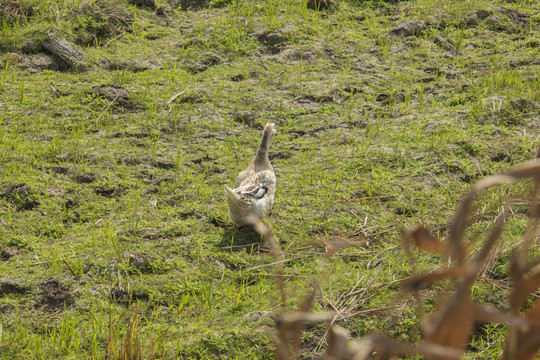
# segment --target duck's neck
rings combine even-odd
[[[264,131],[263,134],[262,139],[256,154],[255,159],[259,161],[269,161],[268,157],[268,153],[270,146],[272,135],[271,131]]]

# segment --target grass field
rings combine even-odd
[[[0,0],[0,359],[226,358],[231,359],[273,359],[273,314],[297,308],[299,301],[315,287],[320,287],[313,310],[335,312],[335,322],[359,338],[376,331],[415,345],[421,338],[414,298],[399,293],[400,284],[414,272],[426,271],[444,263],[442,256],[417,253],[415,270],[401,248],[400,229],[421,223],[444,239],[454,210],[473,183],[533,158],[540,143],[540,4],[535,1],[441,0],[382,1],[338,0],[329,8],[310,9],[305,1],[195,0],[120,1],[104,0]],[[511,249],[521,237],[527,224],[527,197],[533,183],[527,181],[490,189],[477,196],[466,236],[473,253],[503,210],[510,214],[495,256],[472,289],[473,299],[506,310]],[[287,301],[282,305],[275,280],[279,273],[273,256],[255,231],[231,223],[223,190],[251,160],[266,122],[275,122],[277,130],[269,153],[278,179],[273,217],[267,220],[282,249]],[[468,349],[468,359],[492,359],[500,356],[506,334],[505,325],[477,324]],[[303,338],[304,358],[319,359],[325,347],[325,325],[308,326]],[[64,39],[83,55],[74,65],[53,55],[48,44],[54,36]],[[424,290],[426,312],[432,311],[446,285],[440,282]],[[344,240],[358,244],[325,258],[325,242]]]

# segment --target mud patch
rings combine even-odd
[[[405,99],[405,95],[400,93],[396,93],[398,94],[381,94],[377,96],[376,101],[381,103],[381,105],[385,105],[389,104],[393,102],[403,102]]]
[[[0,259],[3,260],[8,260],[13,257],[19,254],[20,252],[18,248],[16,247],[11,246],[9,247],[4,247],[0,253]]]
[[[155,160],[151,162],[154,167],[166,170],[176,169],[176,165],[174,163],[162,160]]]
[[[244,110],[240,110],[232,113],[231,117],[232,117],[233,121],[240,123],[251,128],[262,129],[262,126],[257,119],[256,113],[251,111]]]
[[[56,174],[60,174],[65,175],[69,173],[69,169],[65,167],[59,166],[52,166],[51,168],[50,166],[50,171],[56,173]]]
[[[210,0],[169,0],[167,2],[169,3],[173,6],[182,10],[197,10],[201,9],[206,8],[210,5]]]
[[[90,45],[99,46],[103,45],[103,41],[119,34],[132,31],[132,24],[134,20],[133,13],[121,6],[120,2],[108,1],[97,1],[83,5],[80,12],[90,20],[75,28],[76,39],[76,43],[80,45],[86,46]]]
[[[150,295],[144,292],[136,291],[129,292],[123,289],[114,288],[110,290],[110,296],[112,300],[120,304],[127,305],[131,304],[131,303],[139,301],[146,302],[150,301]]]
[[[333,0],[308,0],[306,5],[308,9],[315,10],[327,10],[332,8],[335,4]]]
[[[51,311],[55,311],[63,309],[66,306],[73,305],[74,299],[69,286],[62,285],[58,280],[54,278],[49,278],[46,282],[38,286],[40,293],[40,299],[37,305]]]
[[[23,284],[22,280],[18,279],[2,278],[0,278],[0,297],[3,296],[14,293],[17,294],[24,294],[28,292],[30,288]]]
[[[142,6],[148,7],[152,9],[155,9],[156,7],[155,1],[153,0],[129,0],[129,3],[133,4],[140,7],[144,7]]]
[[[93,182],[97,179],[96,175],[92,174],[79,174],[75,176],[74,177],[75,182],[79,183],[80,184],[88,184]]]
[[[34,199],[31,188],[25,183],[16,183],[18,184],[13,184],[6,187],[4,193],[0,194],[0,196],[8,200],[14,204],[18,210],[31,210],[35,208],[40,205],[40,202]]]
[[[9,24],[19,23],[25,18],[29,18],[32,14],[32,7],[28,6],[24,7],[22,1],[8,0],[0,0],[0,21]]]
[[[524,12],[522,12],[509,8],[503,8],[499,11],[505,15],[511,20],[513,24],[517,26],[517,27],[524,28],[528,27],[530,22],[530,15]]]
[[[325,126],[323,126],[308,130],[291,130],[291,133],[296,134],[299,136],[309,135],[313,135],[319,132],[333,130],[340,128],[364,128],[368,125],[364,122],[360,121],[353,121],[349,122],[345,122],[337,124],[332,124]]]
[[[111,60],[107,58],[103,58],[100,62],[100,66],[108,70],[125,70],[130,71],[136,73],[158,68],[158,66],[146,61],[131,61],[115,60]]]

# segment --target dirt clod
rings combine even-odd
[[[118,303],[124,304],[128,304],[132,302],[140,301],[149,302],[150,298],[149,294],[141,292],[133,291],[132,293],[122,289],[114,288],[110,290],[110,295],[113,300]]]
[[[405,96],[403,94],[397,93],[399,94],[381,94],[377,96],[376,101],[381,103],[382,104],[387,104],[393,101],[397,102],[401,102],[405,100]]]
[[[114,197],[119,195],[123,193],[123,189],[120,187],[104,186],[106,187],[99,187],[95,189],[96,194],[106,197]]]
[[[40,72],[44,70],[58,70],[59,68],[57,64],[49,57],[45,55],[32,55],[28,56],[22,57],[22,61],[18,64],[21,68],[26,69],[33,73]]]
[[[535,104],[532,103],[522,98],[515,98],[510,101],[510,106],[516,111],[521,112],[525,112],[530,110],[534,110],[536,108]]]
[[[49,169],[53,172],[58,174],[62,174],[65,175],[69,173],[69,169],[67,167],[57,166],[53,166]]]
[[[422,22],[406,21],[399,24],[390,30],[389,35],[391,36],[404,37],[408,37],[422,33],[426,29],[426,25]]]
[[[105,85],[96,86],[92,87],[88,92],[89,94],[98,96],[106,98],[112,101],[117,100],[127,100],[129,97],[129,92],[124,88],[120,86],[112,84],[103,84]]]
[[[19,254],[19,249],[16,247],[6,247],[4,248],[3,248],[0,254],[0,259],[5,260],[7,260]]]
[[[151,258],[149,255],[136,252],[130,252],[125,255],[128,257],[129,264],[139,270],[143,270],[150,266]]]
[[[317,10],[325,10],[330,8],[335,5],[333,0],[308,0],[307,3],[307,7],[308,9]]]
[[[60,283],[60,281],[54,278],[50,278],[38,287],[40,291],[40,299],[37,306],[43,307],[48,310],[53,310],[53,311],[62,309],[64,306],[69,305],[73,303],[74,299],[69,286],[64,285]]]
[[[145,6],[155,10],[156,7],[155,0],[129,0],[129,3],[133,4],[137,6]]]
[[[231,116],[233,120],[234,121],[245,125],[254,128],[260,128],[261,124],[257,121],[257,117],[256,116],[253,112],[245,110],[239,110],[234,112]]]
[[[16,183],[18,184],[13,184],[8,186],[2,195],[2,197],[4,197],[10,199],[15,199],[28,196],[31,192],[31,188],[25,183]]]
[[[487,18],[492,14],[490,11],[484,10],[473,10],[462,18],[462,24],[468,26],[472,27],[476,26],[482,21]]]
[[[176,166],[174,163],[162,160],[156,160],[152,162],[153,166],[154,166],[161,169],[170,170],[175,168]]]
[[[40,203],[40,202],[36,200],[28,200],[20,205],[19,208],[23,210],[32,210],[41,204]]]
[[[79,174],[75,176],[74,179],[77,183],[84,184],[88,184],[93,182],[96,181],[96,176],[93,174]]]

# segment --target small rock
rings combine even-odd
[[[425,24],[423,22],[405,21],[390,30],[389,35],[392,36],[404,37],[408,37],[422,33],[426,28]]]

